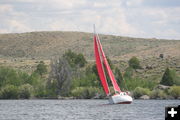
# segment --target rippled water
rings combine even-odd
[[[72,120],[76,119],[87,120],[100,120],[104,119],[123,120],[164,120],[165,112],[164,114],[165,108],[165,106],[172,105],[176,105],[180,104],[180,100],[136,100],[131,104],[125,104],[109,105],[107,100],[0,100],[0,120]]]

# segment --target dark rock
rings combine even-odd
[[[160,54],[159,56],[160,58],[164,58],[164,54]]]

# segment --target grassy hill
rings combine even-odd
[[[11,66],[15,68],[26,70],[31,72],[39,62],[39,61],[43,59],[48,66],[50,63],[50,59],[60,56],[67,50],[70,49],[78,53],[83,53],[88,60],[89,61],[94,61],[93,40],[93,33],[73,32],[61,32],[55,31],[57,32],[32,32],[26,33],[4,34],[0,34],[0,65]],[[143,77],[147,77],[153,75],[161,75],[167,66],[172,68],[176,70],[179,75],[180,71],[180,40],[167,40],[159,39],[151,38],[153,39],[135,38],[126,37],[107,35],[99,34],[105,52],[108,57],[117,65],[123,70],[127,67],[127,62],[132,56],[136,56],[141,59],[141,65],[144,69],[142,71],[138,71],[141,76],[141,73]],[[160,59],[159,57],[160,53],[164,55],[164,59]],[[143,74],[146,73],[146,75]]]
[[[82,52],[85,56],[87,59],[92,60],[94,59],[93,48],[93,34],[89,33],[77,32],[30,32],[30,33],[8,34],[0,34],[0,55],[4,57],[17,57],[34,58],[49,59],[53,57],[58,56],[64,53],[67,49],[71,49],[73,51],[78,52]],[[137,56],[142,58],[146,58],[150,56],[157,56],[162,53],[166,56],[170,56],[175,57],[179,56],[178,52],[180,51],[180,41],[176,40],[166,40],[152,39],[134,38],[117,36],[107,35],[99,35],[105,52],[107,56],[108,56],[112,59],[128,59],[133,56]]]
[[[74,52],[79,53],[83,53],[89,63],[82,70],[87,67],[94,64],[93,35],[92,33],[74,32],[29,32],[31,33],[7,34],[0,34],[0,66],[7,66],[10,68],[14,68],[30,74],[22,74],[27,76],[24,78],[20,72],[12,72],[14,76],[17,74],[16,77],[11,77],[12,74],[7,74],[8,80],[10,80],[14,83],[19,81],[18,91],[25,87],[31,87],[36,90],[35,94],[31,91],[29,95],[33,95],[36,97],[42,96],[41,97],[49,95],[51,98],[53,93],[55,98],[57,97],[54,91],[50,91],[46,89],[47,81],[49,80],[48,76],[49,72],[44,76],[43,75],[41,79],[33,73],[37,66],[42,60],[48,67],[48,71],[50,71],[50,66],[51,60],[60,56],[67,50],[70,49]],[[167,40],[159,39],[151,38],[153,39],[135,38],[126,37],[107,35],[103,35],[99,34],[106,55],[111,59],[113,64],[120,69],[123,75],[129,90],[130,89],[135,91],[137,87],[143,87],[142,90],[151,90],[157,86],[161,80],[166,68],[169,67],[173,71],[173,75],[176,77],[175,80],[179,80],[180,76],[180,40]],[[100,90],[89,87],[91,81],[93,84],[95,80],[93,74],[89,76],[82,76],[80,80],[78,77],[75,81],[79,81],[76,87],[72,91],[75,96],[84,91],[85,94],[87,90],[93,93],[94,90]],[[126,78],[125,74],[128,70],[128,60],[134,56],[140,59],[140,63],[141,69],[129,71],[130,75]],[[162,98],[168,98],[169,92],[168,94],[161,91],[158,93],[158,91],[152,91],[147,94],[152,96],[160,93],[162,94],[158,95]],[[79,88],[82,87],[80,83],[84,81],[86,83],[90,83],[79,92]],[[10,85],[5,87],[8,89],[12,89],[14,86]],[[26,84],[21,84],[26,82],[31,84],[30,86]],[[56,89],[56,87],[53,87],[52,90]],[[3,93],[4,88],[0,91]],[[1,71],[1,75],[5,75]],[[101,87],[98,84],[97,88]],[[179,91],[179,86],[176,90]],[[28,81],[24,81],[28,78]],[[82,74],[86,73],[84,71]],[[32,82],[35,80],[37,82]],[[15,90],[15,85],[13,91]]]

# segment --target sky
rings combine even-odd
[[[37,31],[74,31],[89,32],[93,32],[93,24],[96,24],[96,32],[103,34],[108,34],[121,36],[138,37],[148,38],[175,39],[180,40],[180,0],[0,0],[0,33],[17,33]]]

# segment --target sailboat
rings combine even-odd
[[[109,98],[109,103],[112,104],[128,104],[132,103],[133,99],[132,98],[129,94],[130,93],[126,92],[121,91],[121,90],[117,83],[113,73],[110,67],[104,52],[98,35],[97,33],[96,35],[95,28],[94,26],[94,51],[96,63],[96,65],[99,77],[100,77],[101,83],[103,87],[104,91]],[[105,71],[104,71],[106,68],[109,77],[112,83],[114,89],[114,93],[115,94],[111,95],[108,83],[107,84],[106,74],[105,76]]]

